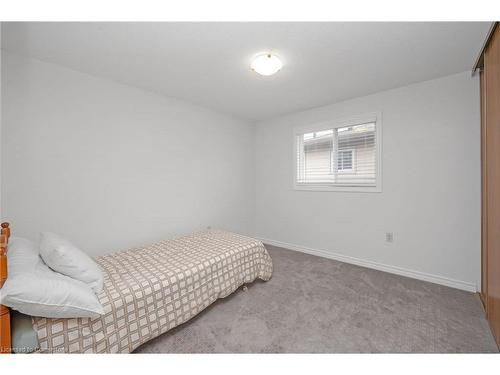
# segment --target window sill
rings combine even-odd
[[[378,193],[382,192],[381,186],[344,186],[324,184],[300,184],[295,183],[293,186],[293,190],[304,191],[320,191],[331,192],[335,191],[340,192],[359,192]]]

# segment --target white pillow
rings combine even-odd
[[[103,288],[103,275],[101,270],[92,258],[65,239],[51,232],[42,232],[40,235],[40,255],[46,264],[54,270],[70,277],[74,279],[79,280],[89,285],[96,293],[100,293]]]
[[[37,247],[33,242],[21,238],[11,237],[8,248],[8,277],[0,292],[0,303],[28,315],[51,318],[78,318],[97,317],[105,312],[103,308],[93,291],[87,284],[55,272],[45,265],[39,256]]]

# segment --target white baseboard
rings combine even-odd
[[[417,271],[366,260],[318,249],[314,249],[302,246],[268,239],[260,238],[263,243],[296,251],[331,259],[347,263],[382,271],[412,278],[446,286],[471,292],[476,292],[477,288],[476,284],[472,283]]]

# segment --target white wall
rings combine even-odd
[[[0,167],[1,169],[1,164],[2,144],[1,140],[2,128],[2,26],[2,22],[0,22]],[[2,218],[1,197],[1,170],[0,173],[0,221]]]
[[[480,186],[479,97],[478,80],[465,73],[417,84],[258,123],[256,133],[256,236],[299,247],[323,250],[322,254],[359,263],[467,289],[473,289],[480,280]],[[292,128],[296,126],[369,113],[383,111],[383,193],[355,193],[296,191],[292,189],[293,175]],[[394,243],[385,243],[385,232],[394,232]]]
[[[36,60],[22,58],[2,51],[1,218],[12,222],[15,234],[35,239],[40,230],[53,230],[66,236],[92,254],[99,254],[185,233],[210,225],[252,235],[255,227],[258,237],[302,249],[323,250],[322,254],[410,275],[468,289],[480,281],[480,175],[478,82],[468,72],[257,123],[255,128],[245,122],[192,105]],[[296,191],[292,189],[292,127],[366,113],[383,111],[383,193],[355,193]],[[394,243],[385,243],[385,232],[394,232]]]
[[[73,71],[59,66],[16,56],[3,50],[2,62],[3,120],[1,177],[2,187],[2,219],[11,221],[14,234],[35,239],[41,230],[50,230],[65,235],[92,255],[143,244],[211,226],[248,234],[253,234],[254,216],[254,129],[251,124],[205,109],[134,88]]]

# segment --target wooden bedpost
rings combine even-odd
[[[8,307],[0,305],[0,354],[11,353],[11,342],[10,319],[10,311]],[[0,289],[7,278],[7,246],[10,235],[9,223],[1,223],[0,246]]]

